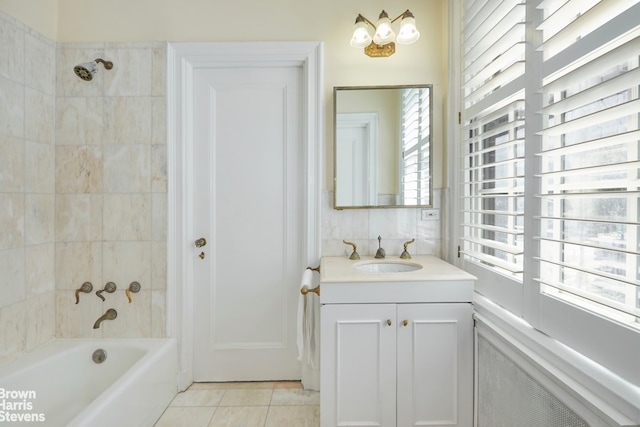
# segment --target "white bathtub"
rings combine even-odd
[[[177,353],[175,339],[106,339],[102,340],[56,339],[7,364],[0,366],[0,425],[66,426],[73,427],[87,426],[96,427],[148,427],[153,426],[177,391]],[[107,356],[103,363],[97,364],[92,361],[92,354],[97,349],[105,349]],[[30,418],[33,422],[25,422]]]

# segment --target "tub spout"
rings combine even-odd
[[[107,320],[114,320],[117,316],[117,311],[114,309],[109,309],[105,312],[106,313],[99,318],[98,318],[93,327],[93,329],[95,329],[99,328],[102,321]]]

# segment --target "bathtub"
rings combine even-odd
[[[152,427],[177,392],[177,353],[175,339],[116,339],[110,340],[56,339],[13,361],[0,367],[0,425],[67,426],[112,427],[116,426],[139,427]],[[96,349],[105,349],[106,359],[100,364],[94,362],[91,357]]]

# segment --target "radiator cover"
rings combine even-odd
[[[515,363],[485,338],[477,334],[477,406],[476,410],[477,422],[477,427],[592,427],[554,395]]]

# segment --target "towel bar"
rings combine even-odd
[[[306,286],[303,286],[300,290],[300,291],[302,295],[306,295],[310,292],[316,293],[319,297],[320,293],[320,285],[310,289]]]
[[[316,266],[318,267],[313,268],[308,266],[306,269],[312,270],[318,272],[319,274],[320,270],[320,265]]]

